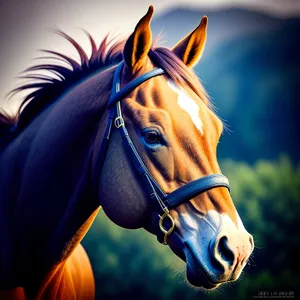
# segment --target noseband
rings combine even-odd
[[[129,83],[122,89],[120,89],[121,76],[121,72],[124,63],[122,61],[115,70],[111,95],[106,108],[109,109],[109,114],[107,126],[100,150],[99,160],[96,164],[96,173],[100,172],[105,158],[113,124],[120,132],[122,137],[124,148],[140,177],[151,202],[151,204],[158,206],[160,211],[158,215],[159,219],[158,225],[161,231],[164,235],[163,240],[163,244],[167,244],[167,237],[171,234],[175,227],[175,222],[169,212],[172,209],[202,193],[213,188],[220,187],[226,187],[230,192],[230,186],[227,177],[221,174],[213,174],[199,178],[183,186],[168,194],[164,193],[157,182],[153,177],[137,151],[128,133],[122,114],[120,101],[134,89],[144,82],[156,76],[165,74],[164,70],[160,68],[155,69],[142,75]],[[164,227],[164,222],[168,218],[170,222],[168,228]]]

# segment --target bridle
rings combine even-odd
[[[175,222],[170,214],[170,210],[206,191],[218,187],[226,187],[230,192],[230,186],[227,177],[221,174],[213,174],[204,176],[185,185],[168,194],[164,193],[157,182],[153,177],[141,158],[132,141],[127,130],[122,114],[120,101],[133,90],[141,84],[151,78],[165,74],[164,69],[157,68],[140,76],[127,84],[124,88],[120,89],[121,73],[124,64],[123,60],[117,67],[114,74],[111,96],[108,101],[106,108],[109,109],[108,121],[103,139],[101,144],[99,158],[96,162],[95,171],[98,176],[100,174],[105,158],[113,126],[119,130],[121,134],[124,148],[130,159],[142,182],[152,204],[158,206],[160,210],[158,214],[159,221],[158,222],[160,230],[164,235],[163,240],[163,244],[167,245],[167,238],[173,231],[175,227]],[[169,219],[170,224],[168,230],[164,226],[164,220]]]

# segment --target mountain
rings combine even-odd
[[[299,92],[299,81],[300,59],[299,50],[300,20],[288,20],[278,31],[261,34],[255,34],[232,40],[222,45],[213,53],[211,57],[204,60],[196,67],[196,71],[202,79],[218,110],[219,114],[227,123],[232,131],[229,135],[225,134],[220,144],[219,151],[222,157],[230,157],[238,160],[247,159],[250,163],[260,158],[275,159],[282,153],[288,153],[295,161],[299,161],[300,119],[298,115],[300,111]]]
[[[207,45],[206,43],[205,55],[208,55],[210,51],[215,49],[221,43],[229,39],[231,39],[254,33],[262,33],[278,29],[285,20],[264,14],[260,12],[235,8],[216,11],[212,11],[189,9],[179,7],[162,14],[154,19],[151,25],[153,36],[163,35],[163,40],[166,39],[166,46],[171,47],[177,43],[182,38],[191,31],[195,29],[200,22],[202,16],[207,15],[209,19]]]
[[[196,26],[203,14],[208,15],[209,23],[207,48],[204,55],[199,64],[195,67],[195,71],[202,81],[216,107],[218,115],[224,120],[232,132],[229,134],[225,132],[221,139],[218,151],[220,158],[232,158],[236,160],[245,160],[253,164],[258,158],[277,159],[281,153],[287,153],[296,161],[300,160],[299,152],[300,122],[298,115],[300,111],[299,94],[300,78],[299,74],[300,66],[299,44],[300,30],[300,19],[281,19],[255,12],[236,9],[214,12],[203,12],[178,9],[156,19],[153,27],[157,32],[163,24],[166,37],[171,37],[167,45],[172,45]]]

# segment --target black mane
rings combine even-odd
[[[84,49],[70,36],[59,30],[55,30],[55,32],[70,42],[77,51],[80,58],[80,63],[68,56],[58,52],[49,50],[41,50],[45,53],[51,55],[43,58],[57,59],[59,63],[34,65],[26,70],[27,75],[21,77],[32,81],[31,82],[23,84],[10,92],[10,96],[22,91],[33,90],[28,93],[23,100],[16,115],[10,117],[7,113],[0,111],[0,137],[2,141],[5,136],[10,139],[13,136],[7,133],[17,132],[24,127],[38,114],[46,107],[55,101],[68,90],[90,76],[110,66],[115,65],[122,61],[123,57],[123,51],[125,43],[124,39],[118,40],[105,37],[98,47],[90,34],[86,32],[91,44],[91,54],[89,58]],[[163,68],[170,78],[180,86],[190,89],[204,102],[210,106],[211,104],[208,99],[207,95],[198,78],[193,72],[191,68],[187,67],[172,51],[164,47],[159,47],[155,48],[153,44],[150,51],[152,62],[159,67]],[[34,73],[40,71],[53,73],[49,75]],[[68,66],[62,65],[62,62]]]
[[[52,55],[44,58],[56,59],[61,63],[47,64],[41,64],[33,66],[25,70],[28,75],[21,77],[30,80],[34,80],[34,82],[28,83],[21,85],[9,93],[11,96],[21,91],[33,90],[25,97],[20,106],[16,116],[11,116],[4,112],[0,112],[0,135],[6,132],[10,132],[17,127],[21,128],[26,126],[28,122],[49,104],[53,102],[69,89],[74,86],[79,82],[103,69],[116,64],[122,60],[122,52],[124,45],[124,40],[114,42],[114,39],[109,39],[107,35],[97,48],[95,41],[90,34],[86,32],[91,44],[92,51],[89,58],[84,49],[70,36],[59,30],[54,31],[69,41],[77,51],[80,58],[80,63],[67,56],[58,52],[49,50],[42,50],[44,53]],[[54,74],[54,76],[44,75],[33,73],[37,71],[48,71]],[[68,67],[61,65],[62,60]]]

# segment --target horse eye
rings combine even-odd
[[[155,143],[159,143],[160,141],[160,136],[157,131],[151,130],[153,131],[148,131],[143,133],[143,136],[146,142],[153,144]]]

